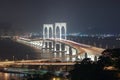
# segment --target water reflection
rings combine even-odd
[[[55,77],[51,80],[60,80],[62,79],[58,78]]]
[[[8,73],[4,73],[0,72],[0,80],[21,80],[21,77],[24,75],[20,74]]]
[[[8,73],[4,73],[5,77],[5,80],[8,80],[9,74]]]
[[[19,74],[9,73],[4,73],[0,72],[0,80],[23,80],[23,76],[25,76],[23,74]],[[57,77],[53,77],[53,78],[49,80],[68,80],[68,79]]]
[[[69,80],[69,79],[57,77],[53,77],[52,80]]]
[[[26,76],[26,78],[24,78],[25,75],[24,74],[20,74],[8,73],[4,73],[0,72],[0,80],[23,80],[23,79],[27,80],[29,77]],[[49,80],[70,80],[65,78],[61,77],[63,78],[59,77],[54,77],[51,79]],[[40,78],[40,80],[41,80],[41,79]]]

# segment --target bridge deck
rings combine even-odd
[[[74,65],[76,63],[73,62],[72,64],[72,62],[70,63],[64,62],[65,63],[61,62],[47,62],[41,63],[37,62],[39,63],[33,62],[35,63],[29,62],[31,63],[16,63],[13,65],[38,65],[42,66],[49,65],[60,65],[58,66],[63,65]]]
[[[55,41],[67,44],[68,45],[72,46],[72,47],[77,49],[78,51],[78,55],[82,53],[90,53],[96,55],[101,55],[101,52],[105,50],[102,48],[100,48],[88,45],[78,43],[73,41],[62,39],[55,39],[56,40]],[[54,39],[47,39],[50,40],[54,40]]]

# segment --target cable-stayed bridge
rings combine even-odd
[[[65,23],[56,23],[54,24],[44,24],[43,27],[43,38],[31,39],[30,39],[23,37],[18,37],[16,41],[25,45],[31,46],[32,47],[41,51],[40,58],[41,59],[33,60],[29,60],[13,61],[7,61],[0,62],[0,66],[2,67],[13,66],[21,66],[22,68],[23,64],[25,66],[40,66],[46,68],[47,65],[48,69],[50,67],[56,69],[56,67],[59,67],[59,69],[64,69],[66,67],[70,66],[69,68],[74,65],[76,61],[80,61],[85,58],[91,58],[91,60],[96,61],[101,54],[101,52],[105,49],[96,47],[93,46],[80,43],[75,42],[70,40],[67,40],[67,35],[66,37],[67,29],[67,24]]]
[[[57,23],[53,24],[44,24],[43,27],[43,38],[39,39],[29,39],[23,38],[21,37],[17,39],[17,41],[28,45],[31,46],[35,47],[41,50],[42,51],[41,56],[41,58],[52,59],[57,59],[61,61],[74,61],[81,60],[86,57],[89,58],[93,59],[91,60],[96,60],[101,54],[101,53],[104,49],[96,47],[89,45],[79,43],[69,40],[67,40],[67,35],[66,37],[67,30],[67,26],[66,28],[67,24],[65,23]]]

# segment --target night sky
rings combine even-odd
[[[48,23],[62,22],[66,22],[67,23],[68,33],[82,32],[83,33],[119,33],[120,29],[120,0],[0,0],[0,24],[4,23],[5,24],[10,24],[10,27],[7,28],[13,27],[11,28],[17,31],[18,30],[23,30],[27,32],[38,32],[42,31],[43,24]],[[0,29],[7,29],[3,27],[5,26],[0,26]]]

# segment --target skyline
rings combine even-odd
[[[38,32],[42,31],[43,24],[52,24],[56,22],[65,22],[67,23],[68,33],[82,32],[83,33],[115,33],[119,33],[120,27],[119,20],[120,22],[120,1],[118,0],[97,0],[99,1],[93,0],[90,1],[88,0],[65,0],[24,0],[1,0],[0,3],[0,12],[1,10],[0,17],[0,22],[1,24],[5,23],[6,24],[10,24],[10,27],[16,31],[18,31],[22,30],[28,32]],[[5,29],[7,28],[3,26],[1,27],[0,25],[0,29]]]

